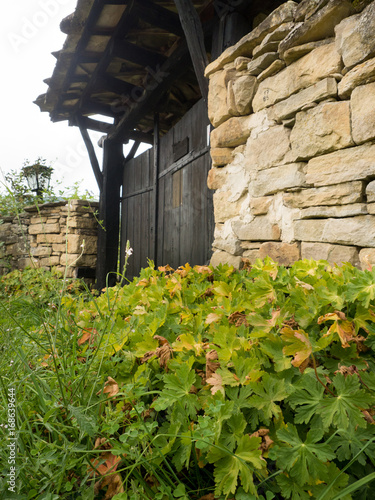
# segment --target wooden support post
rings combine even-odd
[[[123,166],[124,156],[121,142],[105,139],[103,146],[103,187],[100,195],[99,212],[99,219],[101,222],[98,232],[97,265],[97,288],[100,290],[108,285],[113,286],[116,282],[116,274],[118,262],[119,235],[120,217],[120,194],[122,182]]]
[[[87,129],[81,126],[79,120],[78,122],[80,131],[86,147],[88,152],[90,161],[98,186],[100,192],[102,191],[103,183],[103,175],[100,169],[99,165],[93,145],[88,133]]]
[[[193,4],[192,0],[173,0],[177,8],[181,23],[187,42],[191,58],[203,99],[207,102],[208,94],[208,80],[204,77],[204,72],[208,62],[204,41],[204,35],[202,25],[198,14]]]
[[[155,266],[157,266],[158,258],[158,213],[159,205],[158,201],[159,197],[159,168],[160,146],[159,118],[159,113],[154,115],[154,144],[153,149],[154,151],[153,180],[154,204],[153,209],[153,236],[154,252],[153,258]]]

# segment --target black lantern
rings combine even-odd
[[[36,193],[38,197],[42,198],[42,192],[49,189],[51,175],[54,169],[45,165],[45,160],[38,158],[34,164],[30,165],[26,163],[22,169],[22,172],[26,180],[31,191]]]

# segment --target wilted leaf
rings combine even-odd
[[[213,349],[209,351],[206,355],[206,380],[210,378],[216,371],[220,366],[220,363],[216,360],[218,360],[218,355],[217,351]]]
[[[293,355],[292,365],[296,367],[300,367],[304,362],[308,360],[312,352],[312,347],[307,333],[303,329],[294,330],[286,325],[281,331],[281,335],[283,339],[288,345],[283,348],[283,353],[286,355]],[[305,368],[307,366],[305,363]],[[302,372],[304,370],[299,370]]]
[[[160,272],[170,272],[175,270],[171,267],[171,266],[167,264],[166,266],[159,266],[158,269]]]
[[[168,361],[169,361],[172,355],[173,350],[169,344],[168,342],[164,344],[156,349],[156,355],[159,359],[159,363],[160,367],[165,368],[167,368]]]
[[[210,378],[206,380],[206,383],[212,386],[211,388],[211,392],[213,395],[217,392],[219,391],[224,395],[225,395],[224,386],[223,388],[222,381],[223,383],[222,378],[218,373],[214,373]]]
[[[220,321],[224,315],[215,313],[211,313],[206,317],[205,324],[210,324],[214,322]]]
[[[100,391],[96,394],[98,395],[102,393],[108,394],[108,397],[112,397],[116,395],[119,391],[119,387],[117,383],[112,377],[108,376],[107,380],[104,387],[102,391]]]
[[[259,447],[259,451],[260,449],[262,453],[262,456],[264,452],[267,452],[270,447],[273,443],[274,442],[268,435],[270,431],[269,429],[259,429],[259,430],[251,434],[250,437],[260,437],[262,441]]]
[[[333,321],[333,323],[326,334],[322,337],[326,337],[333,333],[337,333],[344,348],[349,347],[349,343],[348,342],[352,340],[355,335],[355,331],[354,322],[347,320],[345,314],[340,311],[336,311],[333,313],[329,313],[325,315],[318,318],[318,325],[326,321]]]
[[[82,335],[78,340],[78,345],[82,345],[84,343],[89,340],[89,343],[92,344],[98,334],[97,330],[94,328],[86,328],[85,330],[84,328]]]
[[[199,273],[202,274],[212,274],[213,272],[213,270],[208,266],[194,266],[194,270]]]
[[[113,455],[110,451],[104,451],[97,459],[92,459],[90,460],[93,466],[91,470],[91,475],[100,475],[104,477],[95,483],[95,491],[97,495],[100,490],[108,486],[104,500],[111,500],[116,494],[123,493],[124,489],[122,485],[122,479],[119,473],[115,474],[115,472],[121,460],[121,457]],[[105,438],[98,438],[95,443],[95,449],[100,448],[105,450],[109,450],[111,447]]]
[[[249,324],[246,319],[246,314],[245,314],[238,311],[231,313],[230,316],[228,318],[229,323],[234,324],[235,324],[236,327],[240,327],[243,323],[247,328],[249,325]]]

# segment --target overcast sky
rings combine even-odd
[[[63,180],[66,186],[71,186],[74,182],[83,180],[82,186],[97,194],[98,190],[85,147],[78,128],[68,126],[67,122],[54,123],[50,121],[48,113],[42,113],[33,102],[38,96],[46,91],[47,87],[43,80],[51,76],[56,62],[51,53],[62,48],[66,35],[60,32],[59,25],[61,20],[75,10],[76,0],[18,0],[7,3],[6,14],[0,17],[1,55],[2,68],[0,76],[1,106],[0,168],[5,173],[12,169],[19,170],[26,159],[31,162],[41,156],[54,167],[54,179]],[[89,132],[95,145],[101,134]],[[101,150],[97,149],[98,158],[101,165]]]

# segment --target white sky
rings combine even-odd
[[[38,96],[46,91],[47,87],[43,80],[51,76],[56,62],[51,53],[62,48],[66,35],[59,30],[60,21],[75,10],[76,0],[17,0],[7,3],[6,15],[0,16],[0,42],[1,70],[0,79],[1,101],[0,169],[5,173],[12,169],[19,170],[26,159],[31,162],[39,157],[45,158],[54,168],[52,182],[57,179],[62,180],[65,186],[69,186],[78,181],[83,189],[87,189],[97,195],[98,190],[85,147],[78,128],[68,126],[67,122],[51,123],[48,113],[42,113],[33,102]],[[89,132],[95,146],[101,134],[94,132]],[[101,166],[102,149],[96,148],[98,159]]]

